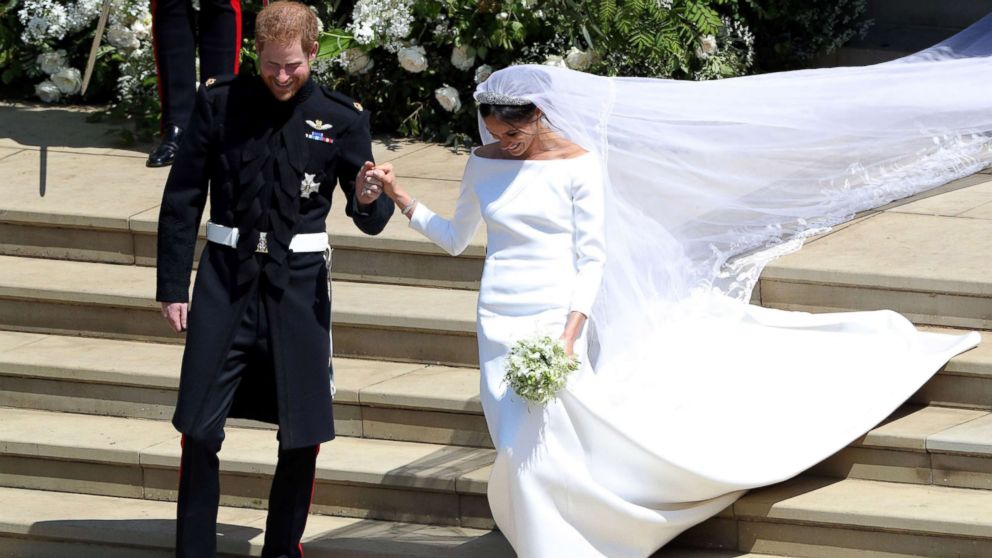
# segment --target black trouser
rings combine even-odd
[[[197,45],[200,49],[200,82],[219,75],[237,73],[241,46],[241,0],[201,0],[198,21],[190,0],[151,0],[153,42],[158,78],[158,90],[161,103],[163,128],[172,124],[185,129],[193,111],[196,87],[195,63]]]
[[[183,558],[208,558],[216,556],[216,526],[220,492],[218,455],[224,438],[224,425],[239,385],[249,374],[274,374],[267,315],[258,290],[250,296],[242,322],[235,334],[229,354],[203,410],[205,419],[200,429],[183,436],[177,515],[177,534],[176,556]],[[284,449],[280,446],[277,465],[269,496],[269,507],[262,558],[284,557],[297,558],[303,556],[300,545],[312,496],[316,461],[319,445],[292,449]]]

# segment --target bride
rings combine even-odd
[[[482,404],[497,454],[487,492],[495,521],[521,557],[646,557],[686,529],[723,510],[746,490],[788,479],[834,453],[888,416],[951,357],[978,344],[978,333],[955,336],[918,332],[907,320],[890,311],[814,315],[761,308],[747,304],[761,268],[774,257],[799,248],[803,240],[864,211],[980,170],[992,162],[992,115],[986,95],[991,79],[992,15],[943,44],[899,61],[868,67],[803,71],[708,82],[607,78],[543,66],[518,66],[496,72],[476,90],[483,144],[468,159],[454,216],[445,220],[402,188],[388,164],[369,172],[415,228],[451,254],[462,252],[483,220],[487,227],[487,252],[477,307]],[[565,390],[545,406],[529,405],[503,383],[504,359],[514,342],[537,332],[553,332],[582,363]]]

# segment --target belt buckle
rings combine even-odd
[[[268,249],[267,232],[260,232],[258,242],[255,249],[256,253],[261,253],[266,254],[270,251]]]

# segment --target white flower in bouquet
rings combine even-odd
[[[565,57],[565,62],[568,68],[580,71],[587,71],[595,62],[595,54],[591,51],[585,51],[581,50],[576,47],[572,47]]]
[[[543,404],[555,398],[560,390],[565,387],[569,375],[580,367],[578,360],[567,355],[563,344],[546,335],[518,341],[510,350],[505,362],[505,372],[504,381],[520,396],[528,401]]]
[[[494,68],[489,65],[485,64],[478,67],[475,72],[474,79],[476,84],[480,84],[489,78],[494,71]]]
[[[543,65],[551,66],[556,67],[567,68],[568,66],[563,57],[555,55],[552,55],[547,57],[543,63]]]
[[[38,67],[45,73],[49,75],[56,73],[66,66],[66,51],[62,49],[46,52],[39,55],[36,60]]]
[[[412,73],[420,73],[427,69],[428,63],[425,49],[421,46],[410,46],[399,49],[397,54],[400,65],[406,70]]]
[[[63,95],[73,95],[80,92],[82,78],[79,70],[69,67],[65,67],[51,76],[51,81]]]
[[[446,111],[451,112],[457,112],[462,106],[458,92],[456,88],[446,85],[435,90],[435,96],[437,100]]]
[[[454,47],[451,57],[451,63],[458,69],[464,71],[470,70],[474,66],[476,55],[476,49],[468,45],[462,45]]]
[[[696,51],[697,58],[704,59],[712,55],[717,53],[718,49],[718,44],[716,38],[712,35],[707,35],[700,38],[700,43]]]
[[[119,25],[112,25],[107,32],[107,39],[110,44],[122,50],[129,51],[134,50],[140,47],[140,41],[137,36],[130,28]]]
[[[150,25],[146,24],[145,21],[139,19],[134,21],[131,25],[130,28],[135,37],[140,41],[147,40],[150,36]]]
[[[35,86],[35,93],[39,98],[41,100],[46,103],[54,103],[59,101],[61,97],[61,93],[54,83],[49,80],[45,80]]]
[[[374,67],[374,61],[365,51],[359,48],[351,48],[342,52],[339,58],[339,64],[343,67],[348,74],[354,75],[358,75],[366,73]]]

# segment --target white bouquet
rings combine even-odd
[[[579,368],[579,362],[576,358],[568,356],[562,343],[546,335],[518,341],[511,349],[506,359],[506,371],[504,379],[517,394],[529,401],[543,404],[555,398],[557,394],[566,384],[568,376]]]

